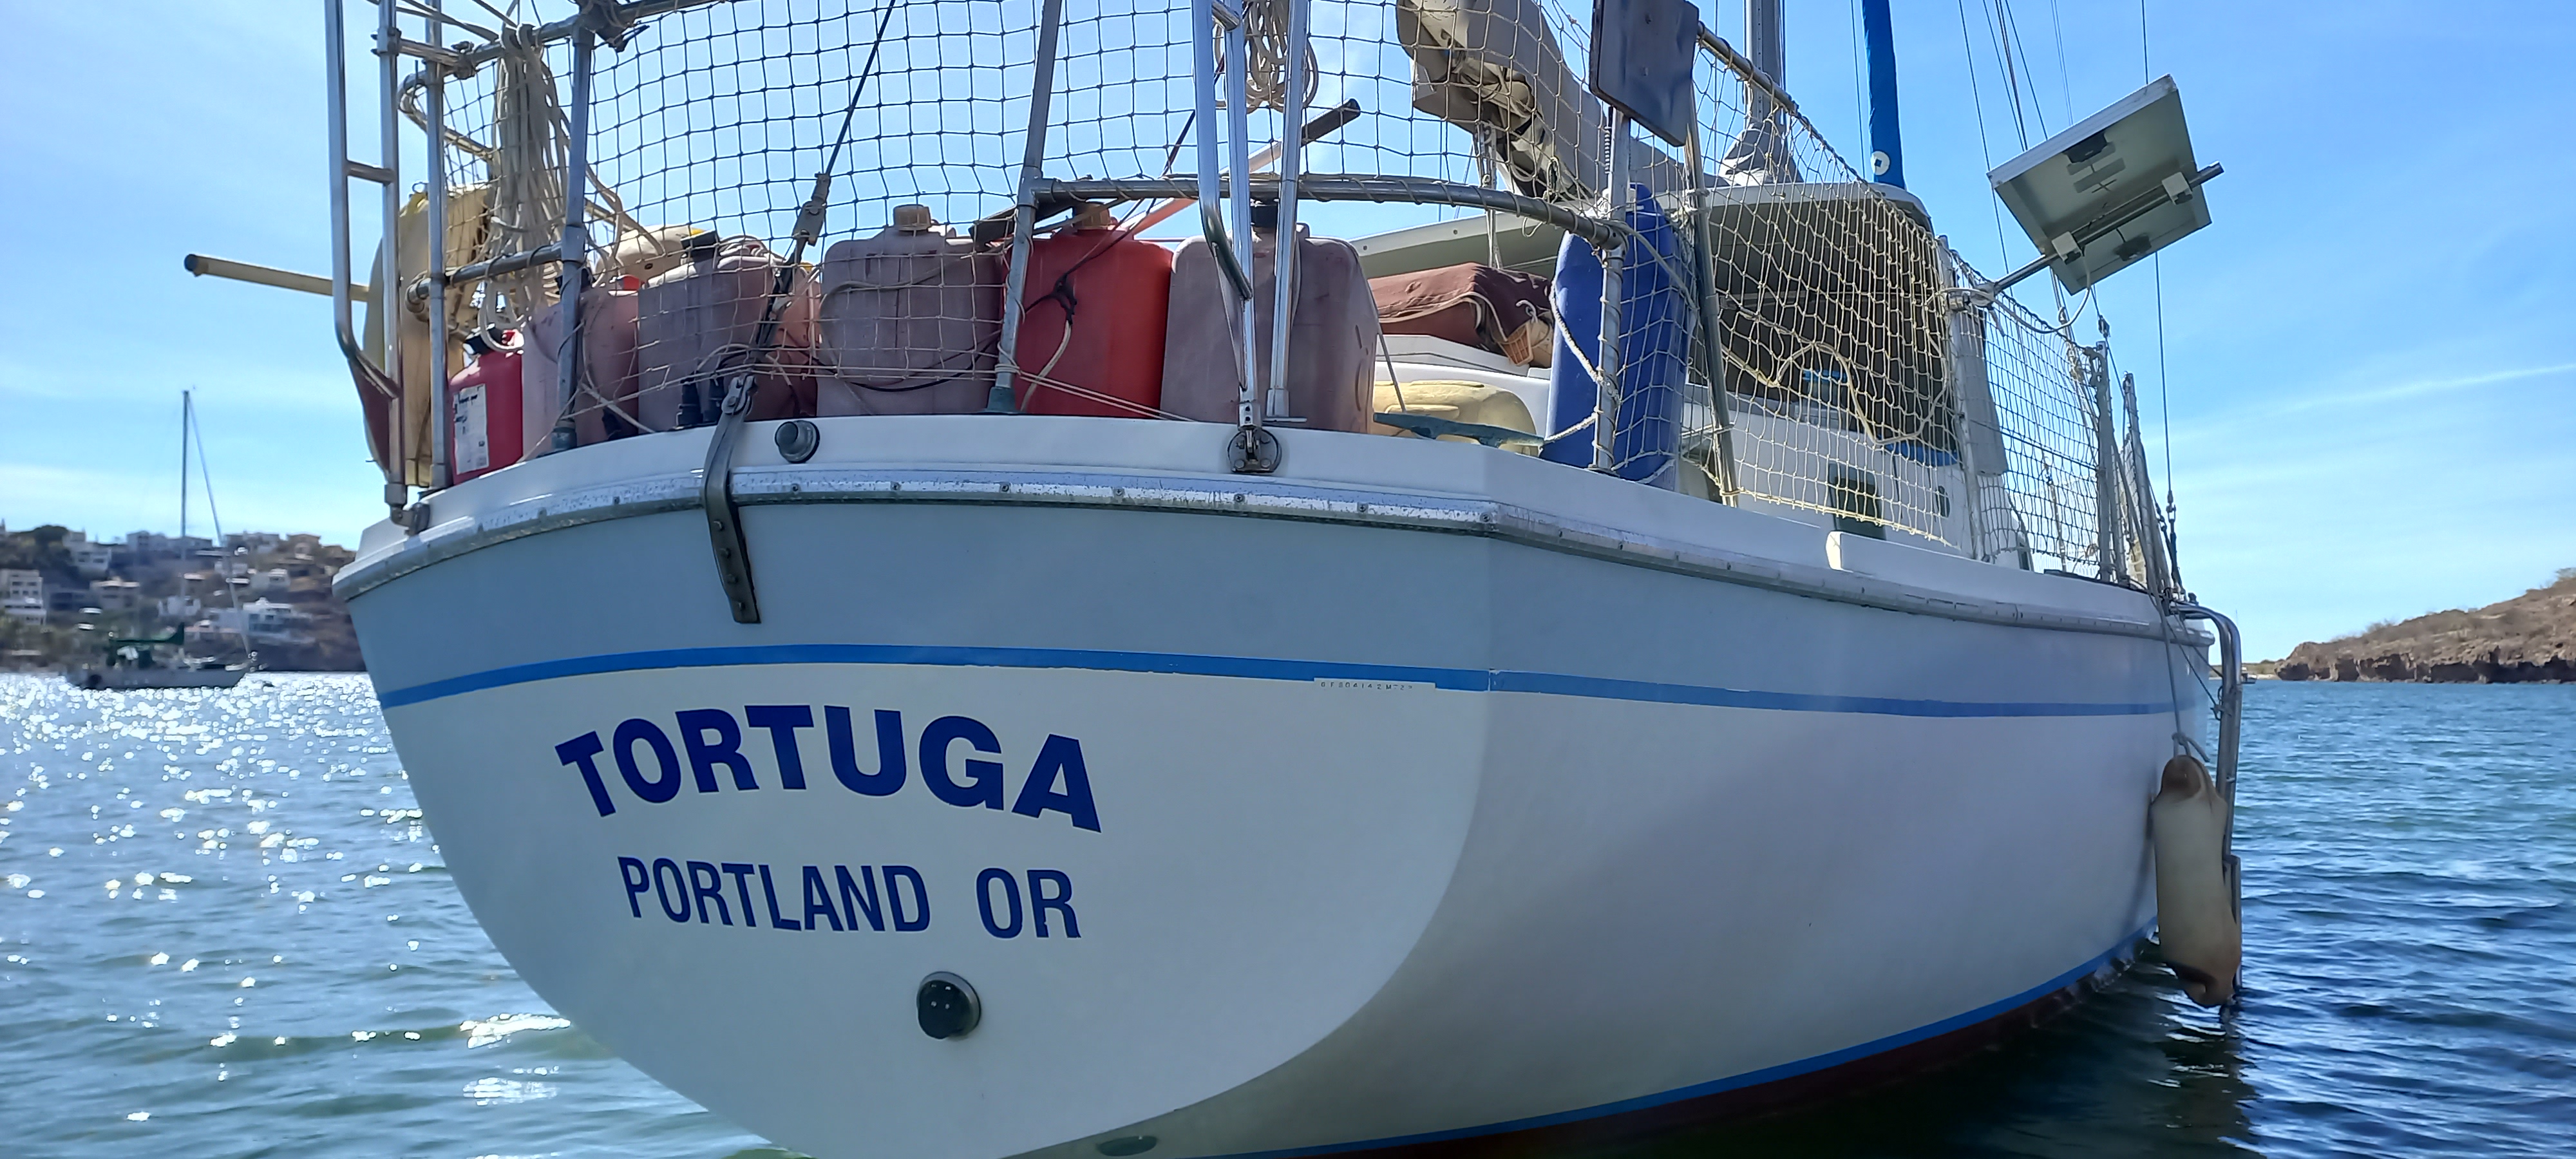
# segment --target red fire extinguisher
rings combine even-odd
[[[473,360],[450,380],[451,425],[449,459],[453,481],[458,484],[516,463],[524,456],[525,418],[522,387],[522,348],[517,331],[486,332],[466,338],[465,345]]]

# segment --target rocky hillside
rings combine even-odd
[[[2561,569],[2554,583],[2481,609],[2438,612],[2397,623],[2376,625],[2354,636],[2321,643],[2302,643],[2278,664],[2277,675],[2286,680],[2383,681],[2481,683],[2576,681],[2576,568]]]

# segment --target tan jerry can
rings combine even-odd
[[[873,237],[845,240],[830,247],[823,262],[820,325],[826,370],[817,393],[818,414],[828,415],[958,414],[984,410],[993,383],[1002,318],[1003,263],[970,240],[937,223],[926,206],[897,206],[893,224]]]
[[[750,350],[782,260],[755,238],[739,236],[718,241],[692,237],[691,261],[652,279],[638,293],[638,416],[647,431],[676,430],[685,393],[695,388],[701,422],[714,422],[724,382],[749,367]],[[814,342],[818,297],[810,271],[799,271],[787,296],[771,351],[756,370],[758,387],[751,417],[759,421],[815,414]]]
[[[1355,251],[1346,241],[1308,237],[1301,226],[1296,270],[1297,302],[1291,323],[1286,416],[1269,419],[1286,428],[1362,433],[1369,430],[1380,328],[1375,302]],[[1175,259],[1165,351],[1162,409],[1192,420],[1235,424],[1241,386],[1239,301],[1225,282],[1205,239],[1184,242]],[[1275,292],[1276,233],[1255,231],[1253,279],[1258,318],[1266,318]],[[1268,326],[1264,324],[1257,343],[1256,376],[1266,396],[1271,366]]]
[[[581,379],[572,404],[577,445],[586,446],[637,432],[639,292],[604,285],[585,291],[581,297],[579,326],[582,332]],[[562,311],[549,306],[531,321],[523,355],[523,396],[539,404],[528,408],[531,415],[542,409],[548,429],[560,409],[560,372],[557,354],[562,347]]]

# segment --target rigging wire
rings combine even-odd
[[[2067,60],[2059,0],[2050,0],[2050,21],[2061,77],[2061,110],[2066,123],[2073,124],[2076,119],[2073,114],[2071,90],[2071,72]]]
[[[1863,42],[1864,32],[1859,0],[1850,0],[1851,38],[1856,121],[1861,147],[1857,154],[1866,161],[1877,145],[1869,137],[1868,121],[1871,110],[1865,87],[1867,82]]]
[[[187,428],[182,437],[193,437],[196,447],[196,459],[210,520],[215,531],[215,542],[219,547],[226,542],[213,490],[204,439],[194,409],[190,405],[185,416]],[[239,637],[246,654],[255,662],[257,653],[249,648],[246,620],[240,619],[239,595],[227,570],[219,566],[217,571],[237,620],[241,625]],[[229,561],[230,556],[220,556],[224,560]]]
[[[2170,393],[2167,368],[2166,325],[2161,273],[2161,252],[2151,255],[2155,288],[2158,373],[2158,398],[2163,456],[2165,462],[2167,555],[2179,583],[2178,551],[2174,526],[2177,515],[2170,413]],[[2139,0],[2139,16],[2142,84],[2152,79],[2149,44],[2147,0]]]
[[[2031,66],[2027,50],[2027,38],[2019,32],[2017,17],[2011,7],[2011,0],[1996,0],[2004,26],[2006,43],[2020,56],[2019,75],[2030,82],[2029,100],[2034,120],[2038,122],[2043,140],[2048,134],[2047,120],[2039,90],[2036,70]]]
[[[1962,36],[1964,71],[1969,83],[1980,136],[1981,157],[1988,172],[1994,170],[1987,130],[1987,119],[1982,105],[1981,88],[1977,81],[1975,60],[1964,0],[1956,0]],[[1987,198],[1993,218],[1998,242],[1997,258],[2009,265],[2009,244],[2000,216],[2000,207],[1997,199]]]
[[[2027,39],[2019,34],[2017,21],[2012,12],[2010,0],[1990,0],[1994,16],[1997,49],[2013,104],[2021,149],[2030,149],[2029,135],[2021,114],[2024,96],[2022,78],[2032,81],[2028,99],[2032,119],[2037,120],[2043,137],[2049,132],[2035,72],[2027,55]],[[2076,303],[2076,308],[2070,315],[2068,298],[2063,286],[2054,278],[2050,278],[2051,297],[2060,318],[2059,330],[2073,343],[2072,328],[2090,297]],[[2012,61],[2017,53],[2021,59],[2017,72]]]
[[[2018,74],[2013,63],[2012,52],[2005,30],[1999,0],[1987,0],[1988,14],[1993,18],[1987,30],[2006,84],[2006,91],[2015,125],[2019,149],[2027,150],[2030,143],[2027,123],[2023,109]]]

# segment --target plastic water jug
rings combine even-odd
[[[1154,417],[1161,403],[1167,318],[1174,262],[1172,251],[1119,230],[1103,208],[1087,207],[1073,227],[1032,243],[1021,325],[1017,343],[1018,403],[1028,414]]]
[[[1290,327],[1286,416],[1270,416],[1282,427],[1357,432],[1369,431],[1380,329],[1375,303],[1355,250],[1346,241],[1310,238],[1300,226],[1296,270],[1296,307]],[[1201,421],[1235,424],[1242,377],[1240,303],[1224,279],[1203,237],[1184,242],[1175,259],[1164,357],[1162,407],[1171,413]],[[1275,293],[1276,234],[1256,227],[1252,276],[1259,319],[1266,319]],[[1269,325],[1258,326],[1256,375],[1266,397],[1271,367]]]
[[[638,294],[638,414],[647,431],[676,430],[692,410],[697,423],[714,422],[727,381],[751,368],[759,385],[750,417],[757,421],[814,414],[814,339],[818,297],[810,274],[800,270],[783,305],[773,347],[758,368],[750,367],[751,348],[782,260],[757,239],[741,236],[719,240],[704,233],[688,239],[690,261],[647,282]]]
[[[582,332],[581,377],[572,406],[577,444],[585,446],[637,433],[638,338],[639,296],[632,278],[620,285],[595,287],[581,296],[579,324]],[[553,399],[561,389],[557,353],[562,347],[562,314],[550,306],[532,320],[524,347],[523,377],[532,398]]]
[[[822,268],[821,332],[829,367],[817,393],[818,412],[823,415],[973,413],[987,406],[1001,329],[1002,262],[972,241],[937,223],[925,205],[897,206],[893,224],[875,236],[841,241],[828,249]]]

